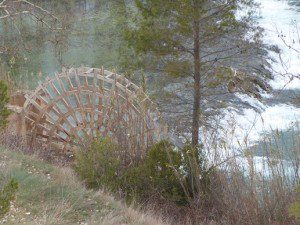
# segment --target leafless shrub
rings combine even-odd
[[[299,160],[300,154],[299,129],[296,124],[295,128],[291,128],[288,134],[291,141],[288,143],[286,135],[278,131],[274,131],[265,137],[261,144],[264,148],[264,154],[259,157],[255,147],[242,148],[239,155],[225,158],[223,161],[212,159],[210,168],[214,168],[213,173],[210,173],[211,182],[209,186],[210,194],[205,196],[199,194],[198,200],[193,202],[189,208],[184,209],[184,222],[190,220],[191,224],[201,224],[201,221],[207,221],[203,224],[255,224],[275,224],[296,225],[297,223],[293,217],[289,215],[289,210],[296,196],[296,188],[299,183]],[[195,177],[201,177],[203,174],[196,172]],[[222,149],[215,149],[215,151],[222,151]],[[210,148],[214,148],[211,144]],[[201,190],[201,186],[197,189]]]

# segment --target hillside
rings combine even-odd
[[[163,224],[162,221],[151,216],[150,213],[147,214],[139,212],[132,208],[127,206],[101,191],[96,192],[91,190],[87,190],[77,179],[70,168],[58,168],[40,160],[36,157],[25,155],[21,153],[0,148],[0,176],[10,176],[19,182],[19,188],[17,192],[16,199],[12,204],[10,212],[0,222],[2,224],[102,224]]]

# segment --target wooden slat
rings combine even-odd
[[[158,111],[156,106],[142,90],[123,76],[107,70],[94,68],[88,68],[82,67],[78,69],[71,68],[60,73],[51,78],[47,78],[46,82],[40,84],[36,90],[30,95],[26,95],[26,103],[24,106],[25,118],[31,125],[31,133],[33,134],[40,130],[44,131],[40,135],[49,142],[56,141],[62,141],[64,146],[71,144],[73,136],[81,142],[83,142],[77,131],[81,131],[86,135],[88,135],[90,128],[93,136],[100,127],[105,126],[104,136],[111,132],[115,138],[119,140],[133,150],[132,154],[141,154],[137,150],[139,149],[143,151],[155,141],[153,136],[160,136],[162,129],[160,128],[161,116]],[[75,96],[76,106],[72,105],[69,96]],[[79,113],[82,119],[82,125],[77,117],[75,113]],[[76,87],[72,84],[71,77],[75,79]],[[75,125],[68,120],[69,116],[74,120]],[[82,100],[85,95],[87,103],[84,105]],[[64,85],[62,78],[67,82],[67,86]],[[52,89],[54,93],[49,92],[48,88]],[[57,120],[51,116],[53,112]],[[60,108],[62,107],[66,108],[66,112]],[[127,120],[123,119],[126,114]],[[36,112],[32,112],[34,107]],[[97,114],[97,120],[94,119]],[[88,120],[87,115],[91,118]],[[92,78],[92,82],[88,83]],[[62,132],[65,134],[58,134]]]

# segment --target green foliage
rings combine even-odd
[[[7,119],[10,114],[10,112],[7,108],[6,106],[8,103],[9,102],[8,91],[7,85],[3,82],[5,81],[0,80],[0,129],[4,129],[7,124]]]
[[[290,210],[290,214],[293,216],[300,222],[300,185],[298,188],[298,195],[299,195],[296,202],[291,206]]]
[[[140,201],[151,198],[153,199],[158,198],[162,198],[174,201],[181,204],[187,202],[185,194],[183,188],[180,183],[175,171],[179,172],[181,164],[182,164],[181,159],[182,160],[180,152],[174,150],[174,146],[166,141],[161,141],[152,147],[149,151],[146,157],[143,162],[136,166],[132,167],[125,171],[124,175],[122,179],[123,186],[125,189],[126,197],[131,200],[136,199]]]
[[[130,47],[132,47],[137,54],[151,53],[161,59],[162,57],[167,56],[173,60],[176,58],[177,63],[188,58],[193,61],[192,57],[182,57],[189,55],[193,55],[195,35],[198,31],[201,37],[200,52],[209,46],[215,45],[225,35],[247,25],[247,23],[237,21],[235,15],[238,5],[242,6],[253,6],[253,0],[223,1],[213,1],[207,0],[195,1],[185,0],[181,1],[161,0],[135,0],[138,11],[136,18],[132,22],[124,31],[126,39]],[[208,61],[212,60],[209,57]],[[170,71],[167,68],[166,72]]]
[[[188,61],[180,61],[182,62],[174,61],[169,61],[171,60],[167,61],[164,67],[164,70],[169,74],[175,77],[182,77],[187,76],[190,74],[192,74],[192,66],[190,62]]]
[[[208,163],[206,158],[202,150],[201,146],[194,147],[190,144],[186,144],[182,150],[183,158],[184,158],[183,163],[183,168],[187,175],[186,179],[187,181],[187,189],[189,190],[191,197],[195,198],[199,195],[204,197],[210,194],[211,176],[214,171],[208,167]]]
[[[15,199],[15,195],[18,188],[18,182],[13,179],[12,179],[8,182],[6,183],[2,189],[1,191],[0,189],[0,218],[1,218],[9,211],[10,207],[10,203]]]
[[[78,151],[76,154],[75,166],[75,170],[79,175],[86,183],[88,187],[92,188],[107,187],[113,191],[115,191],[118,185],[118,174],[121,167],[121,161],[118,157],[120,152],[120,148],[115,142],[108,138],[100,138],[93,142],[89,148],[85,150]]]
[[[140,63],[141,67],[146,71],[157,71],[161,74],[168,74],[176,77],[189,77],[193,79],[183,82],[191,84],[181,92],[191,91],[188,89],[193,89],[193,100],[190,98],[181,98],[173,100],[188,105],[193,105],[193,112],[188,119],[192,126],[186,126],[191,130],[194,148],[199,141],[198,131],[200,126],[199,117],[203,118],[213,116],[221,112],[220,108],[228,106],[224,103],[223,92],[223,87],[227,84],[228,80],[216,73],[218,67],[231,67],[230,59],[240,57],[250,57],[244,54],[249,48],[253,48],[253,44],[248,45],[244,38],[246,30],[251,30],[256,33],[256,29],[251,21],[253,0],[235,0],[231,1],[221,0],[197,0],[193,1],[189,0],[176,1],[170,0],[135,0],[136,6],[136,17],[127,25],[127,29],[124,29],[124,38],[128,44],[129,48],[133,51],[136,58],[140,59],[144,57],[144,64]],[[237,19],[236,12],[239,7],[247,7],[248,14],[241,19]],[[200,110],[200,101],[208,100],[212,106],[209,111],[204,108]],[[132,58],[125,55],[131,61],[128,63],[135,64]],[[211,98],[214,94],[217,98]],[[220,101],[218,96],[222,96]],[[147,66],[151,63],[151,67]]]
[[[184,201],[184,193],[178,180],[174,173],[174,170],[179,171],[179,167],[181,166],[181,157],[179,152],[175,152],[172,145],[165,141],[160,142],[152,147],[145,158],[130,165],[125,166],[120,157],[122,150],[115,142],[108,138],[101,138],[98,140],[94,141],[89,149],[84,151],[79,151],[76,153],[75,170],[86,183],[89,188],[106,188],[115,192],[122,192],[128,201],[136,200],[141,201],[154,196],[158,196],[180,202]]]
[[[199,195],[206,198],[210,193],[210,182],[211,171],[207,167],[207,163],[204,156],[201,153],[201,148],[193,148],[187,144],[183,149],[175,148],[169,141],[162,141],[151,147],[144,158],[133,161],[128,165],[121,158],[123,151],[115,142],[107,138],[101,138],[93,142],[89,149],[76,152],[75,163],[75,170],[90,188],[106,188],[111,191],[119,193],[129,201],[136,201],[140,202],[150,200],[163,200],[175,202],[180,205],[189,203],[189,201]]]

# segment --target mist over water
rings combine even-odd
[[[272,72],[274,79],[270,83],[274,90],[269,94],[263,94],[262,103],[257,100],[244,95],[238,96],[242,99],[257,107],[260,111],[259,113],[252,109],[244,109],[244,115],[240,115],[235,113],[228,113],[224,123],[230,122],[236,123],[234,137],[237,141],[242,141],[246,138],[248,143],[252,144],[259,140],[262,134],[271,132],[278,129],[284,131],[293,126],[300,118],[300,112],[299,103],[297,100],[300,96],[300,81],[299,77],[300,71],[300,30],[298,29],[300,18],[300,4],[298,1],[256,0],[260,5],[258,12],[258,23],[264,30],[264,34],[263,41],[269,45],[278,47],[280,52],[269,51],[269,55],[273,60],[269,61],[272,67]]]

